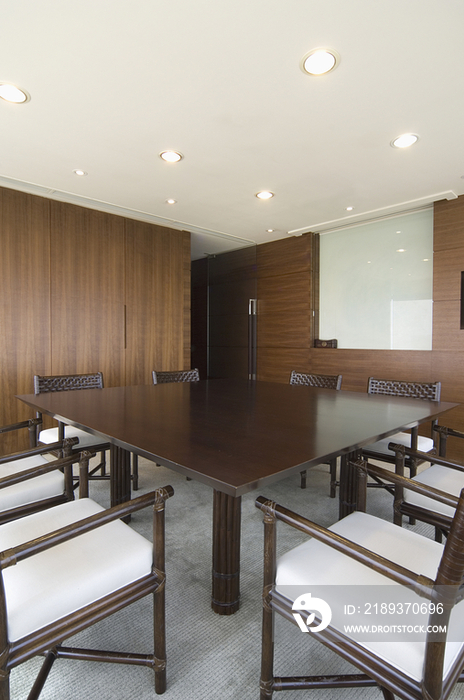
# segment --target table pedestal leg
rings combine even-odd
[[[341,456],[340,475],[339,508],[339,518],[342,518],[356,510],[357,500],[357,471],[347,463],[351,460],[355,460],[361,456],[361,451],[357,451]]]
[[[122,448],[112,444],[110,447],[110,484],[111,506],[119,505],[121,503],[130,500],[131,496],[130,452]]]
[[[240,584],[240,542],[241,520],[241,497],[233,497],[215,490],[213,500],[213,560],[212,583],[212,597],[211,604],[213,611],[221,615],[231,615],[239,609]]]

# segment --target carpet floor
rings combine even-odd
[[[253,504],[257,495],[265,495],[325,526],[337,521],[338,499],[329,499],[329,478],[327,467],[322,465],[309,471],[306,490],[299,489],[299,474],[242,498],[241,585],[241,608],[234,616],[222,617],[215,614],[210,609],[211,565],[212,492],[209,487],[142,459],[139,464],[140,488],[137,495],[167,484],[174,486],[175,494],[166,507],[167,690],[163,697],[170,700],[259,700],[262,558],[263,536],[262,515]],[[57,660],[40,697],[44,700],[151,700],[155,697],[152,672],[148,668],[67,660]],[[152,641],[151,600],[146,598],[74,637],[73,641],[83,646],[149,653]],[[288,675],[297,674],[340,673],[351,668],[335,655],[284,620],[278,619],[276,625],[276,674]],[[381,700],[382,694],[377,688],[303,691],[286,691],[283,697],[287,700],[310,698],[314,700]],[[26,698],[42,660],[32,659],[11,672],[11,700]],[[368,491],[368,511],[392,520],[392,498],[382,490]],[[282,553],[302,541],[304,536],[282,525],[278,531],[278,551]],[[151,539],[151,514],[148,509],[133,516],[131,526]],[[91,482],[91,497],[107,508],[109,504],[109,482]],[[452,694],[453,700],[464,698],[464,686],[458,686]],[[432,537],[432,532],[423,525],[418,527]]]

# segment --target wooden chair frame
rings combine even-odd
[[[186,382],[195,382],[200,381],[199,372],[197,368],[188,370],[170,371],[152,371],[152,379],[154,385],[163,383]]]
[[[163,693],[166,688],[165,591],[165,501],[174,494],[172,486],[166,486],[50,533],[37,539],[0,553],[0,574],[7,568],[27,558],[115,520],[128,517],[133,513],[148,506],[153,506],[153,564],[151,574],[144,577],[26,637],[10,643],[7,632],[7,612],[2,580],[0,586],[0,700],[9,700],[9,672],[15,667],[36,655],[46,654],[45,661],[29,696],[29,700],[36,700],[39,696],[54,661],[59,658],[102,661],[146,666],[154,670],[156,693]],[[64,640],[148,594],[153,594],[154,616],[154,644],[153,653],[143,655],[66,647],[61,645]]]
[[[68,375],[34,375],[34,394],[38,394],[51,392],[92,389],[103,389],[103,376],[102,372],[91,373]],[[106,459],[105,452],[110,449],[110,443],[106,442],[98,444],[92,445],[91,449],[96,452],[100,452],[100,463],[90,471],[88,478],[91,480],[109,480],[110,478],[106,471]],[[133,489],[138,491],[138,455],[132,454],[132,464],[131,477]],[[37,411],[36,416],[38,421],[36,435],[37,433],[36,444],[43,425],[43,417],[41,413]],[[65,424],[60,421],[58,423],[58,440],[63,440],[65,432]],[[99,475],[96,474],[100,471]]]
[[[427,462],[458,471],[463,474],[463,486],[464,484],[464,466],[450,461],[436,455],[414,451],[401,445],[390,443],[389,447],[395,454],[395,476],[401,477],[395,480],[394,515],[395,524],[402,526],[402,515],[433,525],[436,530],[436,540],[441,542],[441,535],[449,532],[453,518],[404,500],[404,488],[410,488],[408,479],[407,484],[403,479],[405,470],[406,460],[411,458],[421,463]],[[455,509],[457,502],[456,496],[450,496],[444,500],[439,490],[419,483],[418,485],[427,490],[416,489],[416,492],[427,496],[431,490],[436,500]],[[376,468],[372,464],[370,470],[372,474]],[[381,479],[380,470],[377,476]],[[391,475],[390,480],[394,480]]]
[[[274,647],[274,616],[276,611],[295,625],[291,602],[275,590],[276,560],[276,525],[279,520],[367,566],[400,584],[410,586],[425,599],[438,601],[443,590],[452,593],[443,601],[449,616],[453,605],[464,597],[461,590],[464,572],[464,489],[459,500],[453,499],[456,504],[456,512],[435,581],[390,561],[263,497],[259,497],[255,504],[264,514],[264,558],[262,652],[260,700],[270,700],[275,690],[379,686],[386,700],[394,700],[394,693],[405,700],[445,700],[457,681],[463,682],[464,648],[443,684],[442,675],[446,638],[442,637],[438,642],[427,636],[423,678],[419,681],[411,678],[372,652],[330,625],[317,633],[317,640],[360,669],[361,673],[331,676],[274,677],[273,667]],[[359,459],[350,465],[358,471],[359,481],[358,505],[360,510],[365,509],[367,477],[370,473],[395,481],[399,478],[410,489],[428,493],[432,498],[437,495],[429,488]],[[447,499],[449,495],[439,492],[439,497]]]
[[[379,379],[369,376],[367,394],[377,394],[436,401],[440,401],[441,387],[441,382],[412,382],[408,381]],[[395,464],[395,456],[391,455],[383,454],[363,448],[363,455],[369,459],[376,459],[388,463]],[[410,447],[413,451],[417,451],[418,435],[418,427],[411,428],[411,440]],[[418,463],[412,458],[407,460],[405,465],[409,470],[411,478],[416,474]],[[432,437],[434,438],[434,429],[438,422],[435,419],[432,423]],[[373,484],[369,484],[369,486],[384,486],[375,480]]]
[[[89,461],[95,454],[87,450],[69,453],[69,447],[77,445],[77,438],[68,438],[63,441],[0,457],[0,465],[24,459],[29,457],[50,454],[66,454],[68,455],[45,464],[28,468],[14,474],[0,478],[0,503],[1,501],[1,489],[26,481],[58,469],[64,472],[64,490],[62,494],[22,505],[6,510],[0,511],[0,525],[6,522],[70,501],[74,500],[74,492],[72,466],[77,463],[79,464],[79,498],[88,497],[88,483]]]
[[[341,390],[342,380],[342,375],[325,375],[321,374],[297,372],[296,370],[292,370],[289,383],[292,385],[300,385],[324,388],[336,390]],[[330,497],[335,499],[336,493],[336,488],[338,484],[337,479],[337,459],[335,458],[328,462],[330,471]],[[307,476],[307,470],[300,471],[300,486],[302,489],[306,488]]]

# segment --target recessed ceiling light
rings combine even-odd
[[[346,211],[351,211],[355,208],[352,206],[348,206],[347,208],[346,206]]]
[[[335,68],[339,62],[340,58],[337,52],[331,49],[318,48],[306,53],[300,64],[301,68],[305,73],[316,76],[326,74]]]
[[[177,200],[170,198],[172,199],[168,199],[167,198],[166,203],[170,204],[174,204],[178,201]]]
[[[24,103],[30,101],[31,97],[26,91],[11,84],[4,83],[0,83],[0,97],[6,101],[13,103],[18,104]]]
[[[431,259],[423,259],[424,262],[426,262],[430,260]]]
[[[268,191],[263,191],[256,193],[256,197],[262,200],[266,200],[271,198],[275,195],[272,192]]]
[[[80,176],[86,176],[88,173],[85,171],[81,169],[74,169],[73,172],[75,175]]]
[[[411,133],[406,133],[396,138],[391,142],[391,146],[397,148],[406,148],[416,143],[419,139],[418,135]]]
[[[160,153],[159,155],[165,162],[169,162],[172,163],[179,162],[183,157],[184,156],[180,153],[175,151],[168,150]]]
[[[398,249],[396,252],[402,253],[407,251],[404,249]]]

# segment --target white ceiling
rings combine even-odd
[[[29,91],[32,101],[16,106],[0,100],[0,184],[193,232],[192,257],[309,231],[320,231],[464,194],[464,1],[453,0],[135,0],[2,0],[0,7],[0,82],[11,82]],[[340,65],[325,77],[309,77],[298,67],[304,54],[318,46],[333,48],[341,55]],[[408,150],[392,149],[390,140],[405,132],[419,133],[420,141]],[[163,149],[176,149],[185,156],[179,164],[166,164],[157,156]],[[261,202],[253,195],[264,188],[276,193],[273,199]],[[80,167],[89,173],[80,179],[72,172]]]

